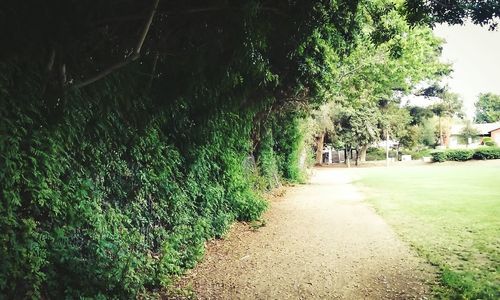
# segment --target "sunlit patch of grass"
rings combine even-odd
[[[468,299],[500,299],[500,165],[497,161],[490,164],[483,163],[474,163],[439,165],[401,168],[377,168],[360,170],[361,176],[359,183],[367,192],[368,200],[398,233],[432,264],[439,266],[441,273],[441,286],[435,288],[437,298]]]

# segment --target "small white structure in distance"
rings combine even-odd
[[[411,161],[412,159],[411,155],[402,155],[401,157],[401,161]]]

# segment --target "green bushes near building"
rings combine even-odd
[[[440,151],[432,152],[431,155],[434,162],[455,161],[465,161],[473,159],[483,160],[490,159],[500,159],[500,147],[482,147],[475,149],[456,149]]]

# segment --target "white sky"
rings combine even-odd
[[[483,27],[471,24],[467,24],[463,26],[457,25],[451,26],[443,24],[435,26],[434,33],[447,41],[443,46],[442,60],[453,63],[453,67],[454,71],[449,79],[445,80],[450,87],[451,91],[460,94],[464,101],[465,110],[468,116],[472,117],[474,113],[474,103],[477,99],[478,93],[492,92],[500,95],[500,29],[493,31],[488,31],[488,27]]]

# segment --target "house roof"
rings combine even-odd
[[[478,131],[480,135],[486,135],[490,133],[490,132],[500,128],[500,122],[497,122],[493,123],[473,124],[471,125]],[[464,124],[454,124],[453,126],[452,124],[450,131],[451,135],[459,135],[465,126]]]

